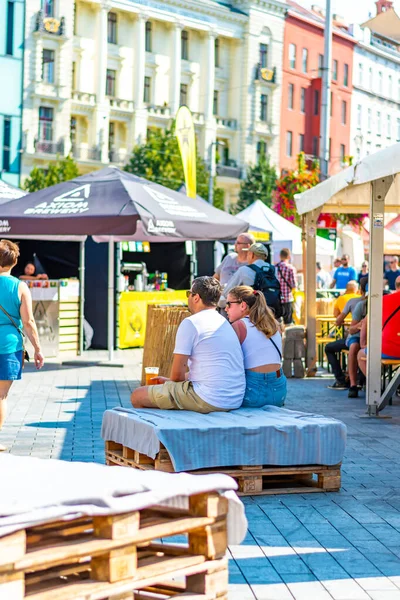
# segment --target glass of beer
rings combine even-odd
[[[153,385],[155,384],[151,380],[159,375],[159,367],[145,367],[145,385]]]

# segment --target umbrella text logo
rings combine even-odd
[[[8,220],[0,220],[0,233],[8,233],[11,229],[11,227]]]
[[[91,185],[86,183],[85,185],[81,186],[56,197],[50,202],[42,202],[34,207],[24,211],[24,214],[47,214],[51,215],[64,214],[80,214],[89,210],[89,204],[87,200],[89,198]]]

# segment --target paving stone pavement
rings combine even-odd
[[[393,417],[389,420],[372,420],[359,418],[365,413],[365,397],[349,401],[346,392],[327,390],[328,379],[322,378],[289,381],[286,407],[324,414],[344,420],[348,428],[348,440],[343,470],[343,484],[341,493],[263,496],[244,498],[249,525],[247,537],[242,545],[230,547],[230,600],[400,600],[400,400],[383,412]],[[14,384],[10,393],[8,417],[0,438],[13,454],[78,461],[104,462],[104,451],[100,433],[103,411],[116,405],[129,406],[130,391],[137,385],[141,369],[141,350],[118,352],[116,358],[123,364],[123,368],[95,364],[106,354],[87,352],[77,366],[49,363],[39,374],[30,366],[25,370],[23,380]]]

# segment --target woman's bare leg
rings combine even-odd
[[[1,430],[5,420],[7,411],[7,399],[8,393],[13,381],[0,380],[0,430]]]

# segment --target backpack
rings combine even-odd
[[[273,265],[267,264],[262,267],[259,267],[254,264],[246,265],[256,273],[255,281],[252,287],[255,290],[259,290],[264,294],[268,307],[272,309],[275,315],[275,318],[278,319],[282,317],[283,313],[281,297],[281,290],[279,281],[276,276],[275,268]]]

